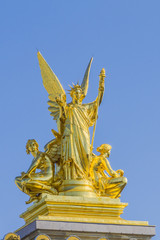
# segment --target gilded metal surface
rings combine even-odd
[[[99,238],[101,239],[97,239],[100,240],[109,240],[106,238]]]
[[[15,181],[19,189],[30,196],[29,203],[35,200],[40,201],[42,193],[46,192],[52,195],[58,194],[63,195],[80,196],[84,196],[88,193],[89,197],[104,196],[114,198],[118,198],[121,192],[125,186],[127,181],[123,176],[123,171],[121,170],[113,171],[107,159],[111,150],[107,148],[108,144],[104,144],[96,150],[100,152],[100,156],[96,156],[93,152],[93,145],[95,134],[96,123],[98,114],[98,110],[103,98],[104,90],[105,68],[102,69],[99,76],[99,82],[98,95],[94,102],[84,104],[83,101],[88,91],[89,79],[89,75],[91,64],[93,59],[91,59],[88,65],[81,85],[74,83],[69,92],[73,100],[69,103],[66,102],[66,94],[60,82],[40,53],[38,51],[38,58],[43,80],[43,84],[49,95],[49,110],[57,124],[58,132],[52,129],[52,133],[56,137],[44,146],[44,152],[40,152],[38,149],[38,145],[35,140],[29,140],[26,147],[27,153],[31,153],[34,158],[31,165],[26,173],[23,172]],[[94,126],[93,131],[92,139],[91,141],[89,127]]]
[[[145,221],[134,221],[122,219],[121,216],[125,208],[129,204],[125,203],[122,203],[119,198],[115,199],[108,197],[88,197],[87,193],[85,197],[83,196],[69,196],[51,195],[42,193],[42,199],[38,202],[28,207],[26,211],[19,216],[24,219],[27,225],[35,220],[44,220],[56,222],[88,223],[95,223],[128,225],[132,225],[147,226],[149,222]]]
[[[70,236],[70,237],[65,240],[81,240],[79,238],[74,236]]]
[[[40,200],[42,191],[43,192],[54,194],[52,195],[57,194],[57,190],[54,187],[54,165],[49,156],[47,153],[43,153],[38,150],[38,146],[37,142],[33,139],[29,140],[26,145],[26,151],[29,155],[30,152],[32,154],[34,158],[29,168],[26,173],[24,172],[20,173],[22,175],[15,178],[15,182],[19,189],[30,196],[30,199],[25,203],[30,203],[35,200]],[[37,173],[36,170],[41,170]]]
[[[14,233],[9,233],[5,235],[4,240],[20,240],[20,236]]]
[[[107,196],[112,198],[116,198],[120,197],[121,192],[124,188],[127,183],[127,178],[123,177],[124,171],[120,169],[116,171],[114,171],[111,167],[109,162],[107,158],[110,156],[110,152],[112,147],[108,144],[102,144],[101,146],[97,148],[97,151],[101,153],[100,154],[99,156],[93,155],[90,170],[90,175],[92,179],[94,187],[98,190],[100,195],[103,196]]]
[[[37,240],[51,240],[51,238],[45,234],[40,234],[34,239]]]

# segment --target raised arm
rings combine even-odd
[[[92,138],[91,145],[91,153],[93,149],[93,145],[95,133],[96,125],[98,114],[98,108],[102,101],[103,96],[104,92],[104,85],[105,73],[105,69],[103,68],[100,73],[99,78],[100,79],[99,82],[99,91],[98,96],[95,102],[96,103],[95,107],[96,106],[94,117],[95,120]]]
[[[104,84],[104,80],[106,76],[105,75],[105,70],[103,67],[102,69],[99,76],[99,89],[97,90],[99,90],[97,99],[98,103],[98,105],[100,105],[102,101],[104,92],[105,85]]]
[[[56,98],[56,101],[59,106],[60,112],[60,116],[59,114],[60,121],[64,122],[66,118],[66,108],[65,110],[66,106],[66,96],[65,95],[61,95],[61,97],[60,98]]]

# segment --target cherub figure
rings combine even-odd
[[[97,148],[97,151],[101,153],[100,154],[99,156],[93,155],[93,156],[90,168],[90,175],[92,179],[94,187],[96,188],[100,195],[109,197],[113,198],[117,198],[120,197],[120,194],[126,185],[127,183],[127,178],[123,177],[124,171],[120,169],[116,171],[114,171],[111,167],[109,162],[107,158],[111,155],[110,154],[112,147],[108,144],[102,144],[101,146]]]
[[[46,152],[40,152],[38,148],[38,143],[33,139],[29,139],[26,145],[26,150],[27,154],[31,153],[34,157],[30,166],[26,173],[24,172],[20,173],[22,175],[15,178],[15,182],[18,188],[25,193],[30,196],[30,198],[26,203],[28,204],[35,200],[40,200],[42,192],[43,193],[49,193],[54,195],[57,194],[57,190],[55,188],[56,184],[54,182],[54,174],[55,170],[54,169],[54,165],[53,161]],[[39,170],[38,172],[36,171]]]

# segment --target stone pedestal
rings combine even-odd
[[[15,232],[20,236],[21,240],[32,240],[36,238],[40,234],[47,234],[51,240],[88,240],[150,240],[155,234],[155,226],[144,226],[113,224],[104,224],[90,223],[68,222],[47,221],[43,220],[37,220],[25,226],[19,230]]]
[[[143,222],[127,221],[121,218],[120,216],[123,212],[124,209],[128,204],[120,202],[120,199],[113,199],[106,197],[99,197],[92,198],[76,196],[55,196],[47,194],[43,196],[41,201],[32,205],[32,206],[27,209],[24,213],[19,216],[24,219],[27,224],[35,220],[48,220],[57,221],[78,222],[82,222],[103,223],[126,224],[136,224],[147,225],[147,222]]]
[[[41,201],[37,203],[35,203],[24,212],[20,217],[24,219],[26,223],[23,227],[15,232],[20,236],[21,240],[30,240],[35,239],[40,234],[46,234],[52,240],[122,240],[148,240],[155,235],[155,226],[148,226],[148,222],[144,221],[131,221],[122,219],[120,216],[127,205],[126,203],[121,203],[119,199],[113,199],[105,197],[95,197],[90,198],[77,196],[58,196],[44,195]]]

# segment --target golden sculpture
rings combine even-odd
[[[10,233],[6,234],[3,240],[20,240],[20,236],[14,233]]]
[[[101,146],[97,148],[97,151],[101,153],[100,154],[99,156],[93,155],[90,170],[90,175],[92,179],[93,183],[93,184],[98,191],[101,196],[107,196],[112,198],[116,198],[120,197],[120,194],[123,189],[127,183],[127,178],[123,177],[124,171],[120,169],[116,171],[114,171],[111,167],[109,162],[107,158],[108,157],[110,156],[110,152],[112,147],[108,144],[102,144]]]
[[[55,186],[54,181],[54,165],[49,156],[47,153],[43,153],[38,150],[38,143],[33,139],[29,140],[26,145],[26,150],[27,154],[32,154],[34,158],[29,168],[26,173],[24,172],[21,173],[21,176],[17,177],[16,176],[15,182],[19,189],[30,196],[30,199],[25,203],[30,203],[35,200],[39,200],[42,192],[45,192],[53,194],[57,194],[57,190],[53,187]],[[35,171],[39,169],[42,171],[38,172]]]
[[[101,153],[97,157],[93,152],[93,144],[98,113],[98,109],[102,101],[104,90],[105,69],[102,69],[99,76],[99,82],[98,95],[95,101],[87,104],[82,102],[86,95],[88,90],[89,80],[89,75],[92,59],[90,61],[87,68],[81,85],[74,83],[69,92],[72,99],[71,103],[66,103],[66,94],[60,82],[40,53],[38,51],[38,58],[43,80],[43,84],[49,95],[49,110],[57,124],[58,132],[52,129],[52,133],[56,136],[53,140],[46,144],[44,152],[39,152],[37,142],[34,140],[29,140],[26,146],[27,153],[31,152],[34,158],[30,167],[26,173],[23,172],[20,177],[16,177],[15,181],[20,190],[24,192],[30,196],[28,203],[41,198],[41,194],[44,192],[55,195],[55,194],[70,195],[72,188],[76,188],[75,193],[77,195],[79,190],[80,193],[92,192],[91,196],[104,196],[114,198],[118,198],[121,192],[126,185],[127,179],[123,177],[123,171],[121,170],[113,171],[107,159],[109,157],[111,146],[107,144],[103,144],[96,150]],[[92,140],[90,138],[89,128],[94,125]],[[40,168],[40,173],[35,171]],[[66,188],[68,192],[63,193]]]
[[[37,240],[51,240],[51,238],[45,234],[40,234],[34,239]]]
[[[74,236],[71,236],[66,239],[67,240],[81,240],[79,238]]]

